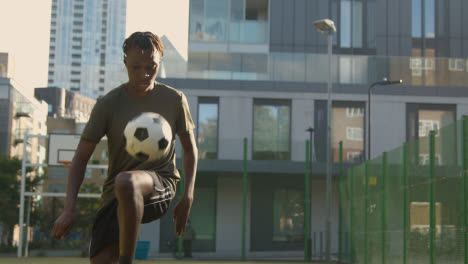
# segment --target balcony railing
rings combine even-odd
[[[26,132],[30,130],[28,129],[16,129],[14,135],[14,144],[16,145],[20,143],[23,143],[25,136]],[[32,143],[32,138],[29,137],[27,143],[30,144]]]
[[[237,22],[230,22],[230,42],[235,43],[253,43],[257,44],[262,43],[267,43],[268,39],[268,22],[248,21],[239,21]]]
[[[170,57],[165,58],[163,62],[164,72],[163,78],[185,78],[208,79],[244,80],[257,80],[299,82],[328,83],[328,58],[326,54],[282,53],[254,54],[245,54],[202,52],[190,52],[188,63],[181,61],[171,61]],[[333,83],[346,84],[367,84],[387,78],[392,79],[401,79],[405,85],[438,86],[468,86],[468,59],[456,58],[389,57],[349,55],[332,55],[332,77]]]
[[[224,20],[216,19],[206,19],[205,25],[200,24],[200,23],[191,28],[189,37],[190,41],[199,42],[206,42],[225,43],[229,41],[231,43],[266,44],[268,42],[268,22],[266,21],[245,20],[228,22]]]

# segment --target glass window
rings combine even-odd
[[[211,187],[203,187],[197,186],[195,189],[195,194],[197,198],[194,201],[191,210],[191,217],[192,226],[197,241],[204,240],[215,240],[216,224],[216,214],[215,216],[216,208],[216,189]]]
[[[268,0],[192,0],[190,6],[189,39],[197,41],[222,42],[228,41],[246,43],[266,43],[268,34],[267,28],[268,14]]]
[[[108,161],[109,155],[107,149],[102,149],[101,151],[101,155],[100,159],[103,161]]]
[[[425,38],[435,38],[435,0],[424,0],[425,2]]]
[[[190,39],[193,40],[202,40],[203,38],[204,13],[204,0],[193,0],[191,1],[190,2],[190,30]]]
[[[7,99],[9,95],[9,87],[7,86],[4,86],[0,87],[0,98],[3,99]]]
[[[290,160],[290,101],[286,100],[279,100],[257,99],[254,101],[253,118],[254,122],[253,127],[253,159],[262,160]]]
[[[88,179],[92,178],[92,170],[91,168],[87,168],[85,171],[85,178]]]
[[[280,189],[273,192],[273,242],[301,242],[304,238],[304,195],[303,191],[292,189]]]
[[[214,252],[216,247],[216,215],[217,193],[216,189],[217,183],[217,179],[215,175],[199,173],[193,195],[197,197],[193,202],[190,213],[191,230],[186,229],[186,231],[190,231],[193,239],[192,247],[194,252]],[[168,215],[160,218],[160,241],[159,245],[161,253],[173,253],[177,248],[178,238],[176,237],[174,232],[175,224],[171,216]],[[170,202],[169,212],[172,212],[177,204],[181,197],[177,196],[171,204]],[[177,185],[177,194],[181,191],[181,186]]]
[[[435,0],[412,0],[412,38],[435,38]],[[424,24],[422,24],[423,16],[422,16],[424,11]],[[423,31],[423,25],[424,27],[424,36],[422,35]]]
[[[334,44],[339,46],[341,48],[375,48],[375,38],[376,34],[375,29],[375,13],[376,5],[375,0],[335,0],[330,3],[331,10],[331,14],[330,14],[338,25],[338,36],[336,42],[334,39]]]
[[[412,37],[416,38],[420,38],[421,36],[421,11],[422,5],[421,1],[423,0],[412,0]]]
[[[351,0],[342,0],[340,8],[341,12],[340,23],[340,47],[351,47],[351,24]]]
[[[246,4],[245,15],[246,20],[265,21],[269,20],[268,19],[268,0],[246,0]]]
[[[343,162],[361,162],[364,158],[365,115],[364,117],[365,107],[364,103],[358,102],[333,102],[332,108],[332,150],[333,162],[339,162],[339,142],[343,140]]]
[[[429,131],[434,130],[438,130],[441,128],[451,124],[455,121],[455,105],[446,105],[424,104],[407,104],[407,110],[408,140],[412,141],[416,140],[420,138],[429,136]]]
[[[204,40],[220,42],[225,42],[227,39],[227,25],[229,0],[205,0],[205,15],[204,36]]]
[[[414,153],[414,157],[418,159],[421,165],[425,165],[428,164],[429,156],[428,137],[430,131],[434,130],[436,133],[436,144],[435,148],[436,164],[441,165],[456,161],[456,150],[455,141],[450,139],[456,138],[456,129],[454,125],[452,130],[449,126],[455,122],[456,114],[456,106],[454,105],[417,104],[407,104],[407,131],[408,141],[416,142],[419,144],[414,144],[414,149],[410,150]]]
[[[353,24],[352,22],[353,28],[352,32],[353,34],[353,38],[352,36],[353,42],[353,47],[357,48],[362,47],[363,47],[363,5],[362,0],[357,0],[353,1]]]
[[[198,124],[197,133],[198,143],[199,159],[217,159],[218,137],[218,98],[199,98],[198,111]]]
[[[107,169],[100,169],[100,177],[102,178],[106,178],[107,176]]]

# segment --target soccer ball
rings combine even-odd
[[[128,122],[124,130],[125,148],[128,153],[134,158],[140,161],[156,161],[165,156],[169,150],[169,146],[172,140],[172,131],[168,122],[160,114],[149,112],[144,112]]]

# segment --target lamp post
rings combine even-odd
[[[311,222],[312,214],[312,198],[311,200],[312,194],[311,188],[312,184],[312,173],[313,153],[313,135],[314,129],[311,127],[305,130],[307,131],[305,132],[309,132],[310,139],[308,148],[310,149],[309,154],[310,152],[310,156],[309,163],[310,161],[309,172],[309,185],[308,187],[310,196],[309,199],[309,208],[306,208],[306,210],[309,210],[309,214],[308,221],[308,232],[308,243],[309,247],[307,248],[308,254],[308,260],[310,263],[311,259],[312,248],[311,237],[311,226],[312,220]]]
[[[326,159],[327,163],[326,176],[326,240],[326,261],[330,261],[331,237],[331,180],[332,167],[331,158],[331,103],[332,81],[332,36],[333,32],[337,32],[333,21],[329,19],[322,19],[313,22],[314,25],[319,32],[323,34],[327,34],[328,38],[328,62],[329,66],[328,77],[328,85],[327,114],[327,120]]]
[[[368,89],[368,117],[367,121],[368,129],[368,151],[367,155],[369,161],[371,158],[371,128],[370,124],[371,118],[371,92],[373,87],[377,85],[383,85],[381,86],[396,84],[401,84],[403,80],[393,80],[391,81],[384,78],[384,80],[382,81],[375,82],[370,85]]]

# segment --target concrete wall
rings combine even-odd
[[[234,177],[226,176],[218,178],[218,183],[216,220],[217,224],[216,229],[216,253],[228,257],[241,257],[242,233],[242,177]],[[246,244],[248,245],[250,241],[247,230]],[[250,206],[248,206],[247,215],[250,216]],[[247,204],[250,205],[250,198],[249,200]],[[251,226],[248,223],[247,226]]]
[[[320,84],[291,85],[287,83],[249,82],[206,80],[195,82],[188,80],[173,80],[169,79],[167,83],[182,90],[187,96],[194,121],[197,121],[198,97],[208,96],[219,97],[219,161],[213,161],[213,166],[222,170],[227,168],[218,165],[235,163],[242,159],[243,147],[241,142],[244,137],[248,138],[249,144],[252,140],[253,118],[253,103],[256,98],[286,99],[291,101],[291,162],[300,162],[305,160],[304,141],[310,137],[305,128],[314,125],[314,105],[317,100],[327,100],[327,95]],[[468,114],[468,96],[461,90],[450,87],[439,87],[435,89],[427,89],[427,87],[401,86],[394,89],[376,89],[372,96],[372,145],[372,157],[376,157],[382,153],[400,147],[406,140],[406,127],[407,103],[434,104],[449,104],[456,105],[458,119]],[[193,254],[202,257],[211,257],[240,258],[242,237],[242,169],[240,165],[237,173],[217,176],[216,237],[216,252]],[[323,168],[313,167],[312,202],[312,220],[311,229],[316,235],[316,251],[320,248],[320,233],[325,231],[326,204],[325,197],[325,180]],[[251,258],[284,255],[301,257],[302,251],[252,251],[250,246],[252,235],[258,235],[256,230],[252,229],[250,216],[252,212],[251,187],[249,182],[247,209],[247,256]],[[367,86],[335,85],[332,97],[333,101],[346,101],[361,102],[367,105]],[[338,187],[335,180],[332,190],[332,252],[336,252],[338,248]],[[265,161],[266,166],[270,168],[277,166],[278,162]],[[251,159],[251,144],[248,148],[248,159]]]
[[[305,128],[314,125],[314,101],[319,100],[326,100],[328,96],[317,88],[310,88],[311,92],[304,92],[302,88],[292,89],[288,93],[288,85],[279,90],[272,83],[270,87],[261,85],[256,88],[253,82],[252,90],[247,91],[234,86],[232,90],[211,88],[203,89],[197,88],[189,89],[183,81],[180,87],[188,97],[192,116],[196,122],[197,96],[208,96],[219,97],[219,159],[232,160],[242,160],[243,147],[241,141],[246,136],[248,140],[248,159],[251,159],[251,146],[253,126],[253,99],[260,98],[285,99],[291,101],[291,161],[305,161],[305,141],[310,137]],[[406,103],[434,104],[453,104],[457,106],[457,120],[468,113],[468,103],[466,99],[467,95],[460,93],[459,89],[451,87],[442,87],[435,89],[424,89],[414,86],[403,86],[390,89],[377,89],[372,93],[371,126],[372,137],[371,142],[371,153],[373,158],[384,151],[389,151],[402,145],[406,140]],[[333,89],[337,91],[331,98],[335,101],[353,101],[366,103],[366,113],[368,96],[362,92],[368,89],[364,86],[356,87],[352,86],[346,87],[342,85],[336,85]],[[366,134],[367,132],[367,118],[366,120]],[[437,96],[444,93],[444,96]]]

